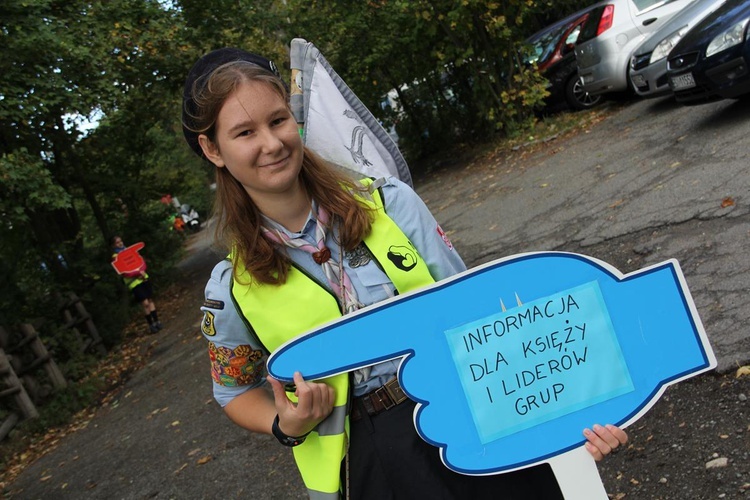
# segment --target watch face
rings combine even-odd
[[[301,442],[301,441],[295,438],[287,436],[288,437],[285,437],[284,443],[288,446],[295,446],[302,443]]]

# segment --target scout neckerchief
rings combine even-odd
[[[315,236],[317,245],[314,246],[302,238],[292,238],[284,232],[277,229],[272,229],[262,226],[263,233],[266,238],[275,243],[302,250],[312,254],[313,260],[320,265],[345,314],[355,311],[364,306],[359,301],[356,291],[344,269],[340,256],[338,262],[332,258],[330,249],[325,245],[326,227],[330,219],[328,212],[321,206],[316,210],[313,206],[313,214],[316,220],[316,227]]]

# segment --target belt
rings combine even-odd
[[[365,411],[369,416],[374,416],[390,409],[407,400],[408,398],[400,386],[397,378],[393,378],[382,386],[362,396],[354,398],[350,414],[350,421],[357,421],[363,417]]]

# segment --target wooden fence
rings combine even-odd
[[[37,408],[52,392],[67,387],[67,380],[42,339],[38,330],[49,321],[42,319],[34,321],[26,322],[7,328],[0,325],[0,408],[5,417],[0,424],[0,440],[5,439],[15,426],[21,421],[38,417],[39,413]],[[55,334],[76,340],[72,343],[81,352],[90,352],[102,356],[106,355],[107,351],[92,319],[81,300],[71,292],[61,304],[58,313],[62,324],[56,327]]]

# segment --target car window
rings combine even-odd
[[[577,45],[592,39],[596,36],[598,25],[605,7],[606,6],[599,6],[592,10],[588,18],[581,28],[580,33],[576,41]]]
[[[532,43],[532,50],[527,62],[544,62],[554,51],[557,43],[566,27],[567,26],[562,26],[545,34]]]
[[[676,0],[632,0],[633,4],[635,5],[638,12],[653,8],[657,6],[664,5],[670,3]]]
[[[570,33],[566,39],[565,41],[565,45],[574,44],[575,44],[578,38],[581,29],[581,25],[580,24],[574,28]]]

